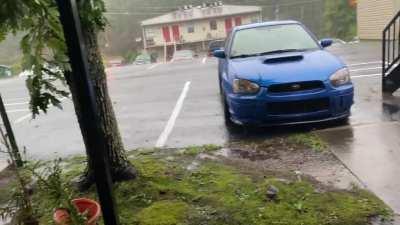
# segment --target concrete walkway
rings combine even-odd
[[[337,157],[361,180],[364,185],[372,191],[384,201],[394,210],[396,214],[400,214],[400,104],[400,97],[398,93],[393,96],[383,96],[381,92],[381,76],[372,76],[359,79],[353,79],[355,86],[355,102],[349,126],[325,129],[318,132],[325,140],[329,142],[332,150]],[[354,47],[347,54],[343,49],[339,50],[341,55],[345,60],[354,57],[360,56],[364,57],[379,52],[380,45],[376,43],[373,43],[368,46]],[[375,56],[375,60],[371,58],[363,61],[375,61],[379,60],[379,56]]]

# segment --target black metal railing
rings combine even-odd
[[[395,67],[398,63],[400,59],[400,10],[395,16],[389,23],[385,28],[383,32],[382,45],[382,79],[384,79]]]

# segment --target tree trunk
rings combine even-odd
[[[101,123],[101,127],[107,143],[107,155],[109,160],[111,173],[114,182],[128,180],[136,178],[136,171],[132,165],[128,161],[113,108],[112,102],[109,96],[107,84],[107,79],[100,51],[98,46],[97,33],[94,29],[85,27],[83,30],[83,34],[87,52],[89,67],[90,78],[94,87],[97,106],[100,113]],[[67,82],[70,88],[75,109],[79,124],[81,124],[82,118],[82,114],[78,103],[79,96],[76,95],[76,88],[74,84],[74,78],[70,74],[66,74]],[[88,165],[86,174],[82,178],[79,183],[81,189],[88,189],[94,182],[94,177],[93,173],[94,167],[93,159],[88,158]],[[87,134],[83,132],[86,129],[81,129],[84,142],[87,147],[86,142]]]

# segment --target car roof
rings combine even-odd
[[[234,28],[233,27],[233,32],[235,32],[241,30],[255,28],[268,26],[281,25],[285,25],[296,24],[301,25],[303,24],[297,21],[291,20],[285,20],[283,21],[273,21],[257,23],[250,24],[238,26]]]

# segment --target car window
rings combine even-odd
[[[230,32],[227,36],[227,37],[225,41],[225,46],[224,46],[226,54],[228,51],[229,53],[229,48],[231,41],[232,36],[232,32]]]
[[[178,51],[175,53],[175,57],[189,57],[193,56],[193,52],[188,50],[181,50],[183,51]]]
[[[140,55],[135,59],[138,60],[149,60],[150,58],[150,56],[148,55]]]
[[[315,49],[320,47],[315,40],[311,36],[302,26],[295,24],[285,25],[280,25],[259,27],[250,29],[240,30],[235,33],[234,38],[231,49],[231,56],[234,56],[246,54],[255,54],[288,49]]]
[[[0,76],[11,76],[11,70],[9,68],[5,67],[0,67]]]

